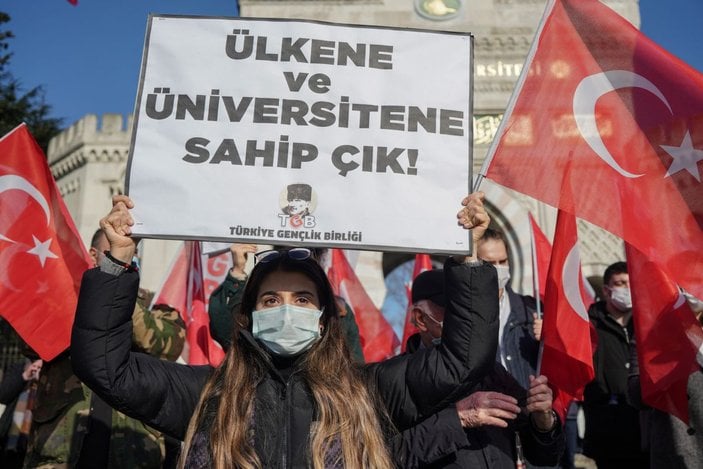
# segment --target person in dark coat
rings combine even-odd
[[[553,395],[544,376],[530,376],[530,389],[523,388],[500,363],[496,362],[494,367],[480,383],[470,383],[457,389],[455,395],[461,397],[456,404],[436,415],[435,427],[422,430],[425,435],[411,435],[418,443],[427,438],[448,448],[447,439],[454,439],[456,450],[447,454],[442,454],[438,451],[427,451],[426,446],[419,444],[407,450],[406,467],[437,468],[463,468],[514,469],[518,463],[553,466],[557,464],[565,446],[564,435],[558,417],[552,409]],[[411,314],[419,332],[408,339],[407,353],[415,353],[432,348],[441,343],[447,303],[444,292],[443,272],[439,269],[421,273],[413,282]]]
[[[502,232],[488,228],[477,245],[477,254],[480,259],[495,266],[498,271],[500,319],[498,354],[498,360],[518,382],[523,388],[528,388],[530,384],[529,375],[536,375],[537,364],[542,324],[542,319],[537,316],[536,301],[534,297],[516,294],[509,285],[510,277],[510,262],[506,242]]]
[[[72,362],[83,358],[69,349],[44,364],[37,386],[31,431],[24,463],[25,468],[120,469],[127,467],[134,469],[170,469],[178,458],[181,442],[174,442],[140,422],[116,411],[83,384],[73,372]],[[131,315],[131,333],[127,340],[133,351],[148,354],[161,359],[176,361],[185,345],[185,324],[177,311],[165,305],[158,305],[150,309],[152,294],[140,288]],[[95,265],[99,265],[111,244],[101,229],[93,234],[89,253]]]
[[[443,402],[459,385],[479,382],[492,367],[496,350],[497,318],[497,282],[494,268],[471,257],[449,258],[444,268],[448,303],[443,345],[363,367],[352,362],[343,337],[334,296],[323,270],[304,247],[260,253],[246,285],[230,348],[221,367],[179,365],[130,351],[131,315],[138,287],[139,274],[130,263],[136,242],[130,236],[132,200],[125,196],[115,196],[111,213],[100,222],[110,240],[110,251],[98,268],[88,271],[83,277],[72,335],[71,349],[82,358],[73,362],[75,373],[92,389],[115,408],[185,442],[181,460],[186,467],[312,467],[321,468],[346,467],[393,468],[392,438],[440,410]],[[489,222],[480,193],[467,197],[458,216],[460,225],[479,237]]]
[[[599,469],[630,467],[635,468],[648,468],[648,457],[641,449],[639,411],[628,402],[627,395],[628,378],[630,365],[630,342],[634,332],[634,325],[632,321],[632,303],[629,285],[629,276],[626,262],[618,262],[609,266],[604,272],[602,294],[605,300],[594,303],[589,309],[589,317],[597,333],[597,345],[593,359],[595,379],[585,387],[583,407],[585,416],[586,427],[584,439],[584,454],[595,460]]]

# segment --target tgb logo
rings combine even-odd
[[[317,206],[317,197],[310,185],[302,183],[289,184],[280,194],[279,199],[279,203],[282,213],[278,214],[280,221],[280,226],[284,227],[288,226],[294,228],[312,228],[316,226],[315,218],[312,214]]]

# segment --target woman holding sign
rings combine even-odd
[[[405,355],[380,363],[360,367],[351,360],[343,338],[333,292],[324,272],[304,247],[260,253],[244,290],[240,314],[236,317],[231,347],[221,367],[188,366],[159,360],[130,350],[131,318],[140,278],[135,268],[126,262],[134,254],[135,240],[130,237],[133,221],[128,210],[134,206],[127,196],[115,196],[111,213],[100,222],[110,242],[110,250],[98,269],[88,270],[83,279],[71,343],[75,374],[115,408],[185,442],[180,467],[301,467],[392,468],[392,437],[442,405],[444,400],[462,383],[477,381],[493,366],[497,343],[497,282],[494,268],[471,257],[450,258],[444,268],[448,302],[442,344],[417,354]],[[467,196],[457,217],[461,226],[473,230],[474,241],[481,236],[490,222],[482,203],[483,193]]]

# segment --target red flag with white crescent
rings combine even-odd
[[[331,249],[331,259],[328,271],[328,277],[336,295],[341,296],[353,310],[359,330],[360,338],[365,361],[369,363],[381,361],[395,355],[400,344],[394,330],[368,295],[348,261],[343,251],[339,249]]]
[[[403,337],[401,343],[401,352],[405,352],[409,337],[419,332],[413,322],[411,312],[412,300],[411,296],[412,288],[412,284],[415,278],[421,273],[428,270],[432,270],[432,264],[430,256],[427,254],[416,254],[411,280],[406,285],[406,290],[408,301],[408,305],[406,309],[406,316],[404,324]]]
[[[701,176],[703,153],[703,75],[658,46],[612,9],[599,0],[550,0],[523,71],[486,159],[486,178],[583,218],[615,234],[639,249],[671,278],[697,297],[703,297],[703,283],[699,280],[703,265],[703,180]],[[564,194],[561,189],[569,184],[578,190]]]
[[[51,360],[68,347],[82,273],[92,266],[92,262],[59,192],[42,151],[23,123],[0,140],[0,313],[26,342],[45,360]]]
[[[550,242],[530,212],[529,217],[531,226],[533,243],[533,270],[537,270],[538,283],[536,289],[539,293],[540,300],[544,302],[544,294],[546,287],[548,270],[551,257],[552,246]],[[589,305],[595,302],[595,292],[585,276],[586,275],[582,275],[582,282],[586,299],[585,304]],[[535,297],[539,296],[535,293]]]
[[[199,241],[186,241],[177,254],[161,287],[154,298],[153,304],[167,304],[180,312],[186,324],[186,347],[187,363],[195,365],[209,364],[215,366],[219,365],[225,356],[221,347],[212,339],[209,329],[209,319],[207,308],[203,263]]]
[[[545,293],[545,308],[543,317],[542,342],[543,347],[541,359],[540,371],[557,390],[553,407],[561,415],[563,423],[570,401],[574,399],[582,400],[584,387],[594,378],[593,355],[591,324],[588,316],[586,303],[588,299],[583,289],[576,223],[575,216],[559,210]]]
[[[703,348],[703,329],[675,284],[654,263],[649,261],[642,253],[630,245],[626,245],[626,251],[633,304],[633,316],[640,374],[640,384],[643,402],[650,406],[674,415],[687,424],[689,419],[687,389],[689,376],[701,366],[696,362],[697,355]]]

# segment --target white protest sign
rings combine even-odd
[[[146,39],[127,180],[127,192],[134,201],[135,234],[146,237],[256,242],[263,244],[316,245],[363,249],[445,253],[467,252],[470,248],[468,232],[457,226],[455,216],[470,188],[471,168],[472,35],[343,25],[303,21],[151,16]]]

